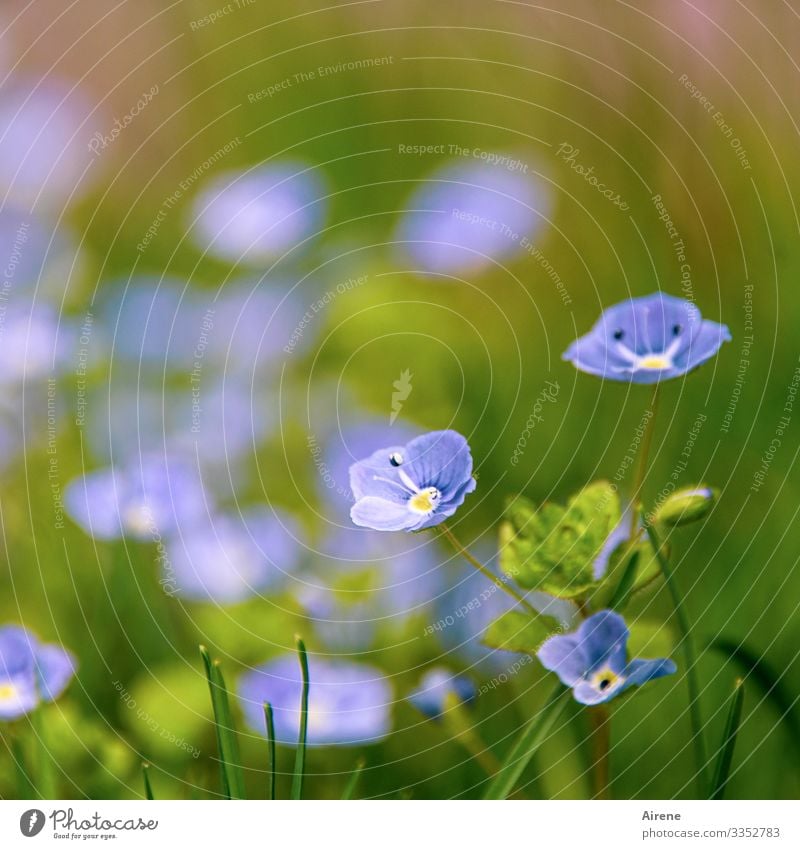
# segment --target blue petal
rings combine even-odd
[[[715,355],[724,343],[731,340],[731,335],[727,326],[708,320],[704,320],[692,335],[688,345],[675,359],[675,366],[685,372],[695,368]]]
[[[64,501],[67,513],[85,532],[98,539],[114,539],[122,536],[122,527],[118,507],[119,488],[124,484],[116,479],[113,469],[105,469],[89,473],[81,478],[69,482],[65,488]]]
[[[625,673],[626,678],[625,689],[634,686],[640,686],[654,679],[676,673],[677,667],[673,661],[665,658],[651,660],[635,659],[630,662]]]
[[[76,663],[72,654],[58,645],[45,645],[39,647],[36,653],[36,661],[39,678],[38,682],[42,699],[49,702],[58,698],[65,689],[75,673]]]
[[[584,621],[578,629],[577,636],[581,643],[586,659],[586,672],[589,673],[602,666],[608,665],[611,670],[617,674],[622,674],[625,668],[627,643],[629,632],[624,620],[619,614],[609,610],[604,610],[593,615]]]
[[[24,672],[32,675],[34,668],[34,652],[38,641],[25,629],[18,626],[5,626],[0,629],[0,678],[11,678]]]
[[[11,698],[0,699],[0,720],[13,720],[25,715],[32,711],[38,705],[38,696],[35,679],[33,675],[18,674],[7,678],[0,673],[0,685],[9,684],[13,689]]]
[[[405,446],[393,446],[377,450],[367,458],[352,465],[349,472],[351,490],[356,500],[369,496],[377,497],[398,503],[405,503],[412,493],[399,477],[398,468],[392,465],[390,458],[394,453],[404,456]]]
[[[434,486],[440,491],[443,503],[454,497],[461,487],[471,479],[473,463],[468,443],[462,435],[452,430],[432,432],[416,438],[405,447],[404,462],[402,467],[419,488]]]
[[[408,508],[405,503],[401,504],[378,497],[368,496],[358,500],[350,510],[351,519],[356,525],[382,531],[405,530],[413,528],[420,523],[420,514],[415,513]]]
[[[556,673],[560,680],[566,685],[572,687],[582,680],[588,670],[589,666],[583,645],[577,634],[551,637],[543,644],[537,653],[537,657],[545,668]]]

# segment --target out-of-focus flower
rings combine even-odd
[[[204,185],[193,206],[193,237],[203,250],[227,260],[236,262],[257,263],[278,256],[313,234],[323,221],[325,190],[321,180],[308,166],[298,162],[284,162],[279,164],[269,164],[247,171],[226,173]]]
[[[369,457],[353,465],[350,470],[350,486],[356,501],[351,510],[351,518],[356,525],[384,531],[395,530],[413,531],[435,526],[454,514],[467,495],[475,490],[476,482],[472,475],[472,458],[466,439],[454,431],[447,430],[433,432],[416,438],[406,445],[378,450]]]
[[[452,696],[460,702],[469,702],[475,698],[476,690],[474,683],[467,677],[462,675],[455,675],[443,667],[436,667],[427,671],[423,676],[418,687],[409,695],[408,699],[414,706],[424,714],[432,718],[438,718],[447,708],[447,699]]]
[[[0,190],[4,197],[22,207],[47,205],[57,207],[81,194],[85,189],[89,178],[97,167],[94,156],[88,148],[87,141],[95,130],[94,105],[69,83],[51,78],[44,81],[16,77],[5,82],[0,97]]]
[[[392,701],[392,688],[379,669],[366,664],[324,660],[309,656],[309,693],[307,741],[309,745],[355,745],[377,742],[390,732],[390,708]],[[288,655],[273,660],[242,675],[238,684],[238,694],[246,721],[250,728],[263,735],[267,732],[263,704],[268,701],[273,707],[276,740],[288,745],[296,744],[299,732],[302,679],[297,656]]]
[[[56,644],[40,644],[37,638],[24,628],[17,626],[5,626],[0,629],[0,719],[11,720],[23,716],[37,707],[40,702],[51,702],[58,698],[65,689],[75,673],[76,663],[71,653]]]
[[[654,679],[674,673],[676,669],[674,662],[665,658],[653,660],[627,659],[628,629],[623,618],[612,611],[606,610],[595,614],[583,621],[575,633],[549,638],[540,649],[537,655],[544,667],[555,672],[564,685],[572,688],[575,700],[581,704],[594,705],[609,701],[633,686],[640,686]]]
[[[14,303],[0,311],[0,346],[3,351],[3,367],[0,371],[0,386],[7,390],[9,386],[53,376],[65,366],[68,353],[68,342],[64,328],[60,328],[58,314],[48,306]]]
[[[162,583],[173,593],[185,598],[226,603],[241,601],[277,587],[296,569],[303,551],[295,521],[289,515],[270,511],[265,508],[256,508],[237,515],[216,515],[199,525],[183,527],[168,542],[164,559]]]
[[[472,664],[476,672],[493,674],[506,669],[519,662],[519,655],[510,651],[491,648],[483,643],[483,635],[491,623],[517,606],[514,600],[482,574],[465,564],[447,563],[444,568],[450,571],[449,589],[436,599],[434,619],[425,630],[437,634],[440,644],[455,656]],[[525,599],[540,613],[555,618],[565,630],[578,621],[578,610],[575,604],[565,599],[557,599],[542,592],[528,592]],[[496,544],[480,541],[470,548],[481,563],[494,574],[500,577]]]
[[[398,536],[387,539],[383,534],[343,527],[329,535],[321,544],[323,555],[312,557],[313,574],[306,575],[297,592],[298,598],[313,621],[315,632],[328,648],[352,651],[374,646],[376,634],[381,631],[397,631],[412,617],[426,612],[445,586],[440,563],[439,549],[434,539]]]
[[[551,196],[544,182],[533,175],[486,163],[457,163],[449,165],[434,173],[410,198],[397,237],[412,260],[424,271],[446,274],[457,274],[477,271],[495,261],[503,261],[533,245],[533,239],[547,221],[551,206]]]
[[[703,319],[695,304],[660,292],[622,302],[605,310],[591,331],[571,344],[563,356],[580,370],[611,380],[638,383],[652,383],[686,374],[715,355],[723,343],[732,339],[727,326]]]
[[[208,513],[200,479],[195,469],[181,460],[170,461],[162,456],[147,455],[120,468],[108,468],[94,471],[72,481],[65,487],[64,504],[69,516],[88,533],[97,539],[112,539],[127,536],[146,541],[158,541],[162,535],[173,532],[181,526],[193,526]]]

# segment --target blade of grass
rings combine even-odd
[[[797,700],[793,692],[787,688],[782,674],[778,674],[767,661],[745,645],[725,638],[718,638],[709,643],[710,648],[718,650],[730,658],[746,672],[746,676],[749,686],[755,684],[763,693],[786,726],[788,741],[794,746],[796,754],[795,761],[800,769],[800,720],[796,706]]]
[[[690,621],[683,605],[680,592],[676,584],[672,568],[662,548],[660,540],[654,528],[648,524],[646,530],[656,556],[672,601],[681,636],[680,644],[684,657],[689,695],[689,709],[693,735],[692,739],[695,756],[696,784],[698,794],[697,798],[704,798],[707,791],[707,757],[700,701],[700,690],[697,676],[696,653]]]
[[[228,799],[241,799],[245,798],[243,777],[240,762],[238,745],[232,719],[225,682],[218,662],[212,662],[208,651],[204,646],[200,646],[200,652],[202,657],[209,686],[214,716],[216,733],[220,759],[223,791]]]
[[[264,707],[268,746],[269,759],[268,776],[267,799],[276,800],[276,758],[275,735],[273,711],[271,704],[265,701]]]
[[[543,707],[529,722],[505,759],[500,770],[490,783],[482,798],[490,800],[505,799],[512,793],[516,784],[535,753],[547,737],[556,720],[571,697],[571,691],[559,683],[548,698]]]
[[[347,800],[352,799],[362,772],[364,770],[366,763],[362,757],[357,763],[349,778],[342,796],[342,800]]]
[[[151,801],[155,799],[153,792],[149,774],[150,764],[146,762],[142,762],[142,775],[145,791],[145,795],[146,799]]]
[[[298,636],[296,642],[302,674],[302,690],[300,712],[300,725],[291,795],[292,799],[297,800],[301,799],[304,779],[307,736],[309,681],[308,659],[305,645],[302,639]]]
[[[744,688],[742,679],[738,679],[734,687],[719,754],[709,796],[709,798],[715,800],[724,798],[725,789],[728,781],[737,737],[740,726],[744,699]]]

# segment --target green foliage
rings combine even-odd
[[[525,589],[537,589],[562,598],[577,598],[585,595],[597,585],[593,575],[593,564],[609,535],[621,518],[619,499],[613,486],[606,481],[598,481],[587,486],[569,500],[565,508],[548,502],[538,508],[526,498],[518,497],[509,504],[500,527],[500,560],[503,571]]]
[[[502,615],[489,625],[482,638],[483,643],[491,648],[534,654],[546,639],[561,630],[558,622],[552,617],[541,615],[534,618],[527,614],[516,610],[511,610]]]

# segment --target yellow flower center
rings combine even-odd
[[[647,355],[639,360],[637,364],[640,368],[652,370],[663,370],[671,367],[672,363],[668,357],[661,355]]]
[[[419,513],[426,514],[433,511],[440,495],[438,490],[434,487],[429,487],[419,491],[410,498],[408,504],[411,509]]]
[[[10,683],[0,683],[0,703],[12,701],[17,697],[18,692],[16,686]]]
[[[604,669],[597,672],[592,678],[590,683],[593,688],[601,692],[605,692],[617,686],[621,682],[622,678],[609,669]]]

